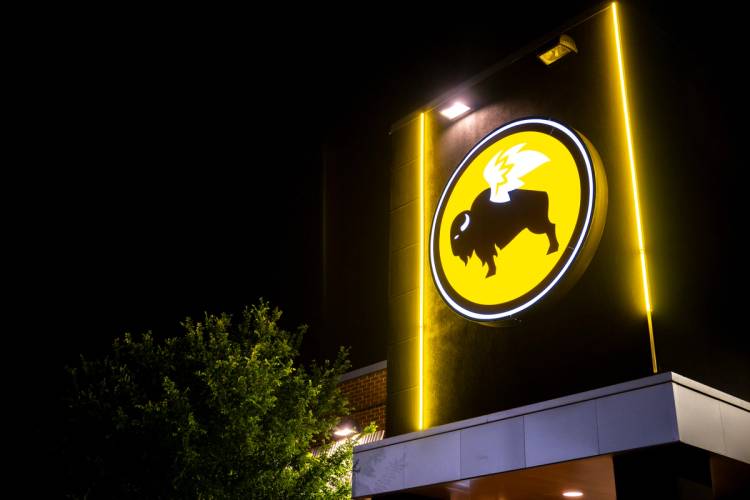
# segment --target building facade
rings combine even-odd
[[[392,144],[389,265],[389,309],[386,440],[355,449],[354,497],[405,496],[432,498],[553,498],[568,493],[589,498],[739,498],[750,474],[750,413],[747,344],[735,325],[743,324],[741,305],[724,280],[733,273],[725,259],[733,253],[734,194],[710,180],[719,149],[727,164],[732,162],[726,131],[734,122],[710,123],[699,104],[712,85],[637,8],[611,3],[595,8],[399,121],[391,130]],[[654,486],[649,494],[638,488],[646,476]]]

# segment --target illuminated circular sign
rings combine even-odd
[[[469,319],[482,322],[492,322],[513,316],[537,303],[564,279],[571,282],[587,265],[600,238],[606,207],[606,182],[598,155],[591,144],[578,133],[558,122],[539,118],[526,118],[509,123],[492,132],[475,145],[454,171],[440,197],[431,228],[429,247],[432,275],[441,296],[454,311]]]

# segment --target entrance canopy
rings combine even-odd
[[[750,461],[750,403],[671,372],[644,378],[535,404],[444,425],[420,432],[405,434],[355,448],[353,496],[360,498],[399,492],[434,498],[485,498],[496,498],[505,490],[508,498],[544,498],[546,488],[559,499],[564,488],[590,491],[588,498],[608,498],[616,493],[612,485],[637,472],[631,464],[666,461],[675,465],[671,470],[678,474],[683,462],[704,457],[709,490],[714,477],[732,476],[735,470],[747,472]],[[649,448],[663,451],[633,460],[627,457]],[[618,491],[628,485],[617,484]]]

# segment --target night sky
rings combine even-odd
[[[303,350],[305,359],[331,357],[339,344],[351,345],[355,368],[385,359],[387,271],[389,126],[403,116],[596,3],[579,1],[479,12],[469,5],[454,6],[460,10],[407,18],[396,10],[355,14],[340,22],[340,12],[301,12],[291,20],[279,11],[240,17],[229,12],[108,13],[96,24],[80,21],[62,29],[53,42],[43,46],[35,63],[40,76],[33,81],[34,111],[28,119],[41,140],[30,144],[18,202],[10,213],[13,239],[20,254],[11,271],[20,276],[15,295],[22,301],[22,336],[29,345],[44,346],[45,365],[54,377],[81,352],[93,356],[104,353],[115,336],[152,329],[158,337],[176,334],[184,316],[201,317],[204,312],[235,312],[263,297],[283,310],[285,327],[308,323],[311,329]],[[652,16],[673,36],[692,35],[688,45],[705,57],[735,41],[738,33],[722,25],[725,14],[695,9],[676,16],[662,6]],[[718,89],[737,85],[723,65],[703,57],[699,71],[713,72]]]

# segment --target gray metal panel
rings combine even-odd
[[[404,483],[406,488],[456,480],[460,478],[460,432],[452,432],[405,443],[405,468]]]
[[[750,464],[750,412],[744,410],[720,401],[720,412],[722,419],[724,434],[724,440],[726,444],[726,455],[734,459]]]
[[[525,464],[525,453],[523,417],[516,417],[509,419],[490,423],[465,429],[460,431],[460,443],[461,453],[460,457],[461,477],[466,478],[523,468]]]
[[[598,443],[596,419],[596,402],[590,401],[534,413],[524,417],[526,447],[525,451],[527,467],[559,462],[598,454]]]
[[[354,497],[370,496],[417,486],[466,479],[480,475],[650,446],[677,440],[739,460],[750,463],[750,412],[747,403],[682,377],[679,382],[672,381],[673,374],[668,373],[655,376],[449,424],[424,431],[397,436],[380,442],[356,447],[355,452],[356,467],[353,479]]]
[[[688,388],[675,384],[674,389],[675,401],[680,441],[701,448],[723,455],[726,451],[726,446],[724,442],[723,427],[719,408],[720,402],[712,398]]]
[[[663,384],[606,397],[596,400],[599,447],[599,453],[607,453],[677,441],[679,437],[674,402],[672,384]]]
[[[353,468],[352,493],[354,497],[368,496],[373,494],[404,489],[404,475],[405,465],[404,446],[393,446],[365,451],[356,453]]]
[[[672,381],[676,383],[705,394],[713,398],[727,403],[750,412],[750,403],[734,396],[683,376],[676,373],[670,372]]]
[[[630,391],[640,388],[661,384],[671,381],[676,374],[667,372],[639,379],[562,397],[546,401],[468,419],[441,425],[422,431],[403,434],[387,438],[380,442],[357,447],[357,451],[392,445],[396,443],[409,441],[414,439],[461,429],[484,423],[502,420],[543,410],[562,406],[570,404],[595,399],[606,396]]]

